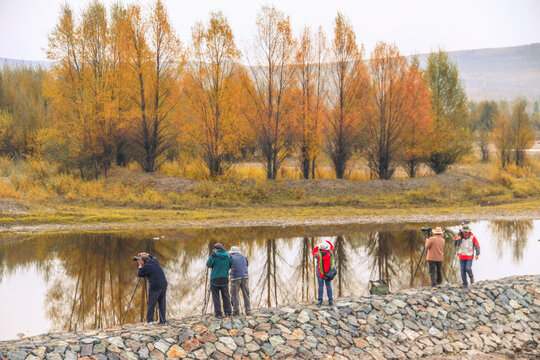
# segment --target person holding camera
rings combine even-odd
[[[223,317],[220,296],[223,300],[223,310],[226,316],[231,316],[231,307],[228,284],[229,280],[229,271],[233,262],[232,258],[227,251],[226,252],[221,243],[216,243],[213,248],[213,252],[207,261],[206,266],[212,269],[210,277],[210,286],[214,307],[216,317]]]
[[[432,232],[433,236],[426,239],[425,248],[427,251],[426,259],[429,265],[429,273],[431,281],[432,288],[440,287],[442,280],[442,263],[444,256],[444,252],[445,240],[442,236],[444,230],[440,227],[436,227]]]
[[[246,256],[240,253],[238,246],[232,246],[229,252],[231,255],[233,262],[230,270],[231,294],[231,298],[233,309],[233,315],[240,315],[240,309],[239,292],[242,291],[243,301],[244,299],[245,314],[250,315],[251,311],[250,304],[248,270],[248,261]]]
[[[159,322],[162,324],[166,323],[166,292],[168,284],[163,271],[157,259],[151,255],[143,252],[138,254],[139,255],[133,259],[139,263],[138,277],[143,277],[148,279],[149,283],[149,290],[147,302],[147,322],[153,322],[154,318],[154,311],[157,303],[158,304],[159,314]]]
[[[317,265],[318,295],[318,301],[317,305],[321,306],[323,302],[323,296],[324,286],[326,285],[327,294],[330,306],[333,305],[333,297],[331,284],[331,280],[327,278],[326,274],[332,269],[334,268],[334,262],[333,245],[329,241],[325,241],[315,247],[312,253],[313,256],[316,260]]]
[[[467,276],[468,275],[472,285],[474,282],[474,278],[472,270],[473,255],[476,261],[480,254],[480,248],[478,240],[471,231],[469,225],[464,224],[455,239],[454,243],[458,250],[458,256],[460,260],[460,268],[462,280],[462,288],[468,287]]]

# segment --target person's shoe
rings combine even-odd
[[[241,314],[239,312],[233,311],[232,315],[234,316],[238,316]]]
[[[251,311],[246,311],[245,314],[246,316],[250,316],[251,315]]]
[[[434,285],[430,288],[433,290],[437,290],[437,286],[435,285]]]
[[[317,306],[322,306],[322,301],[318,301],[317,304]]]
[[[226,312],[225,317],[230,317],[231,315],[231,313],[227,313]]]
[[[469,286],[465,284],[463,284],[459,286],[461,287],[459,288],[466,288]]]
[[[218,318],[222,318],[225,316],[222,314],[218,314],[214,316]]]
[[[473,284],[474,282],[474,276],[472,277],[470,277],[470,283]]]
[[[332,306],[333,305],[333,301],[329,301],[329,304],[327,305]]]

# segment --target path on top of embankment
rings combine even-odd
[[[540,275],[511,277],[493,281],[478,282],[468,289],[461,289],[454,285],[435,290],[426,288],[405,290],[385,296],[369,296],[337,299],[334,306],[318,306],[310,304],[291,304],[275,308],[256,310],[252,315],[218,319],[209,316],[172,320],[166,325],[131,324],[122,327],[73,333],[49,334],[18,340],[0,342],[0,358],[11,360],[76,360],[79,356],[98,360],[188,358],[204,359],[321,358],[348,359],[401,359],[450,355],[454,356],[474,356],[475,352],[516,356],[520,358],[540,358]]]

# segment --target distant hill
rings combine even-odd
[[[458,64],[460,74],[470,100],[494,99],[499,100],[510,100],[518,96],[524,96],[531,100],[540,100],[540,43],[521,46],[487,49],[468,50],[449,52],[450,58]],[[0,66],[11,66],[22,65],[49,68],[51,63],[47,61],[30,61],[0,58]],[[421,54],[420,59],[423,66],[426,62],[427,54]]]
[[[510,100],[518,96],[524,96],[531,100],[540,100],[540,43],[521,46],[487,49],[470,50],[449,52],[450,58],[458,64],[460,75],[470,100],[493,99],[497,100],[504,99]],[[427,56],[425,54],[420,57],[423,65]]]

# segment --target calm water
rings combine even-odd
[[[0,339],[14,339],[21,333],[27,336],[53,331],[68,331],[116,325],[121,321],[137,280],[136,275],[137,267],[131,258],[142,250],[158,256],[168,279],[168,316],[174,318],[202,313],[206,259],[213,244],[220,240],[227,248],[237,244],[250,260],[250,283],[253,307],[273,306],[291,301],[313,301],[316,297],[314,266],[310,250],[323,239],[329,239],[334,243],[338,276],[333,283],[335,297],[367,294],[367,280],[383,278],[390,282],[392,290],[428,284],[428,275],[422,264],[416,278],[412,277],[422,251],[424,239],[417,224],[380,224],[337,227],[253,228],[200,230],[191,229],[104,233],[76,233],[19,237],[16,241],[0,244]],[[508,221],[478,222],[471,225],[481,244],[482,256],[473,265],[476,280],[494,279],[512,275],[540,273],[540,220],[530,221]],[[144,293],[140,285],[127,316],[127,323],[144,319]],[[452,270],[453,246],[447,241],[444,270],[449,282],[458,282],[458,267]],[[448,227],[445,237],[452,239],[460,224],[444,224]]]

